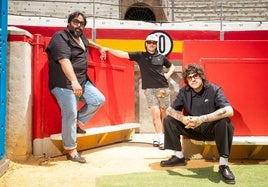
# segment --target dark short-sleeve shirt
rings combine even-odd
[[[71,89],[71,82],[67,78],[64,73],[59,62],[60,59],[66,58],[70,60],[72,64],[74,71],[79,82],[82,87],[85,85],[86,80],[88,80],[87,72],[88,64],[88,47],[89,43],[84,35],[80,36],[85,46],[85,51],[81,46],[76,43],[69,32],[65,30],[62,31],[59,31],[54,34],[51,39],[46,49],[48,55],[49,63],[49,89],[53,89],[54,87],[58,87]]]
[[[186,86],[180,89],[179,92],[176,97],[171,106],[173,108],[176,110],[180,111],[184,111],[185,115],[194,116],[198,116],[203,115],[214,112],[215,111],[226,106],[231,106],[228,100],[224,94],[221,87],[218,86],[212,83],[210,83],[206,86],[205,86],[203,90],[199,93],[194,92],[189,86]]]
[[[171,61],[167,60],[165,56],[158,53],[154,54],[151,54],[147,52],[129,52],[129,54],[130,60],[135,61],[139,66],[141,72],[142,82],[142,89],[153,88],[166,88],[168,87],[168,83],[164,75],[163,66],[167,67],[168,69],[171,65]]]

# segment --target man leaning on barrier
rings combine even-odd
[[[87,132],[79,127],[84,124],[95,115],[98,110],[105,102],[105,97],[95,86],[87,75],[88,65],[88,47],[99,49],[102,58],[105,58],[105,52],[102,47],[87,39],[83,32],[87,22],[85,16],[80,12],[75,12],[69,15],[67,29],[65,30],[59,31],[54,34],[51,39],[46,50],[49,60],[49,88],[56,99],[61,110],[62,124],[62,140],[64,149],[69,152],[66,155],[67,159],[75,162],[84,163],[87,161],[77,153],[77,133],[85,133]],[[84,104],[78,111],[78,101],[84,102]]]

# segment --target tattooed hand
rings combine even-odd
[[[189,116],[188,118],[189,122],[186,126],[185,128],[191,128],[193,129],[199,126],[203,123],[204,123],[206,118],[204,117],[206,116]]]

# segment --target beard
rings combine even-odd
[[[79,37],[83,34],[83,30],[78,27],[73,27],[72,25],[68,25],[67,27],[70,33],[75,37]]]

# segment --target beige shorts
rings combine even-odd
[[[153,106],[160,106],[160,107],[165,109],[169,107],[170,105],[170,92],[169,88],[149,88],[144,90],[144,94],[145,94],[148,106],[150,109]]]

